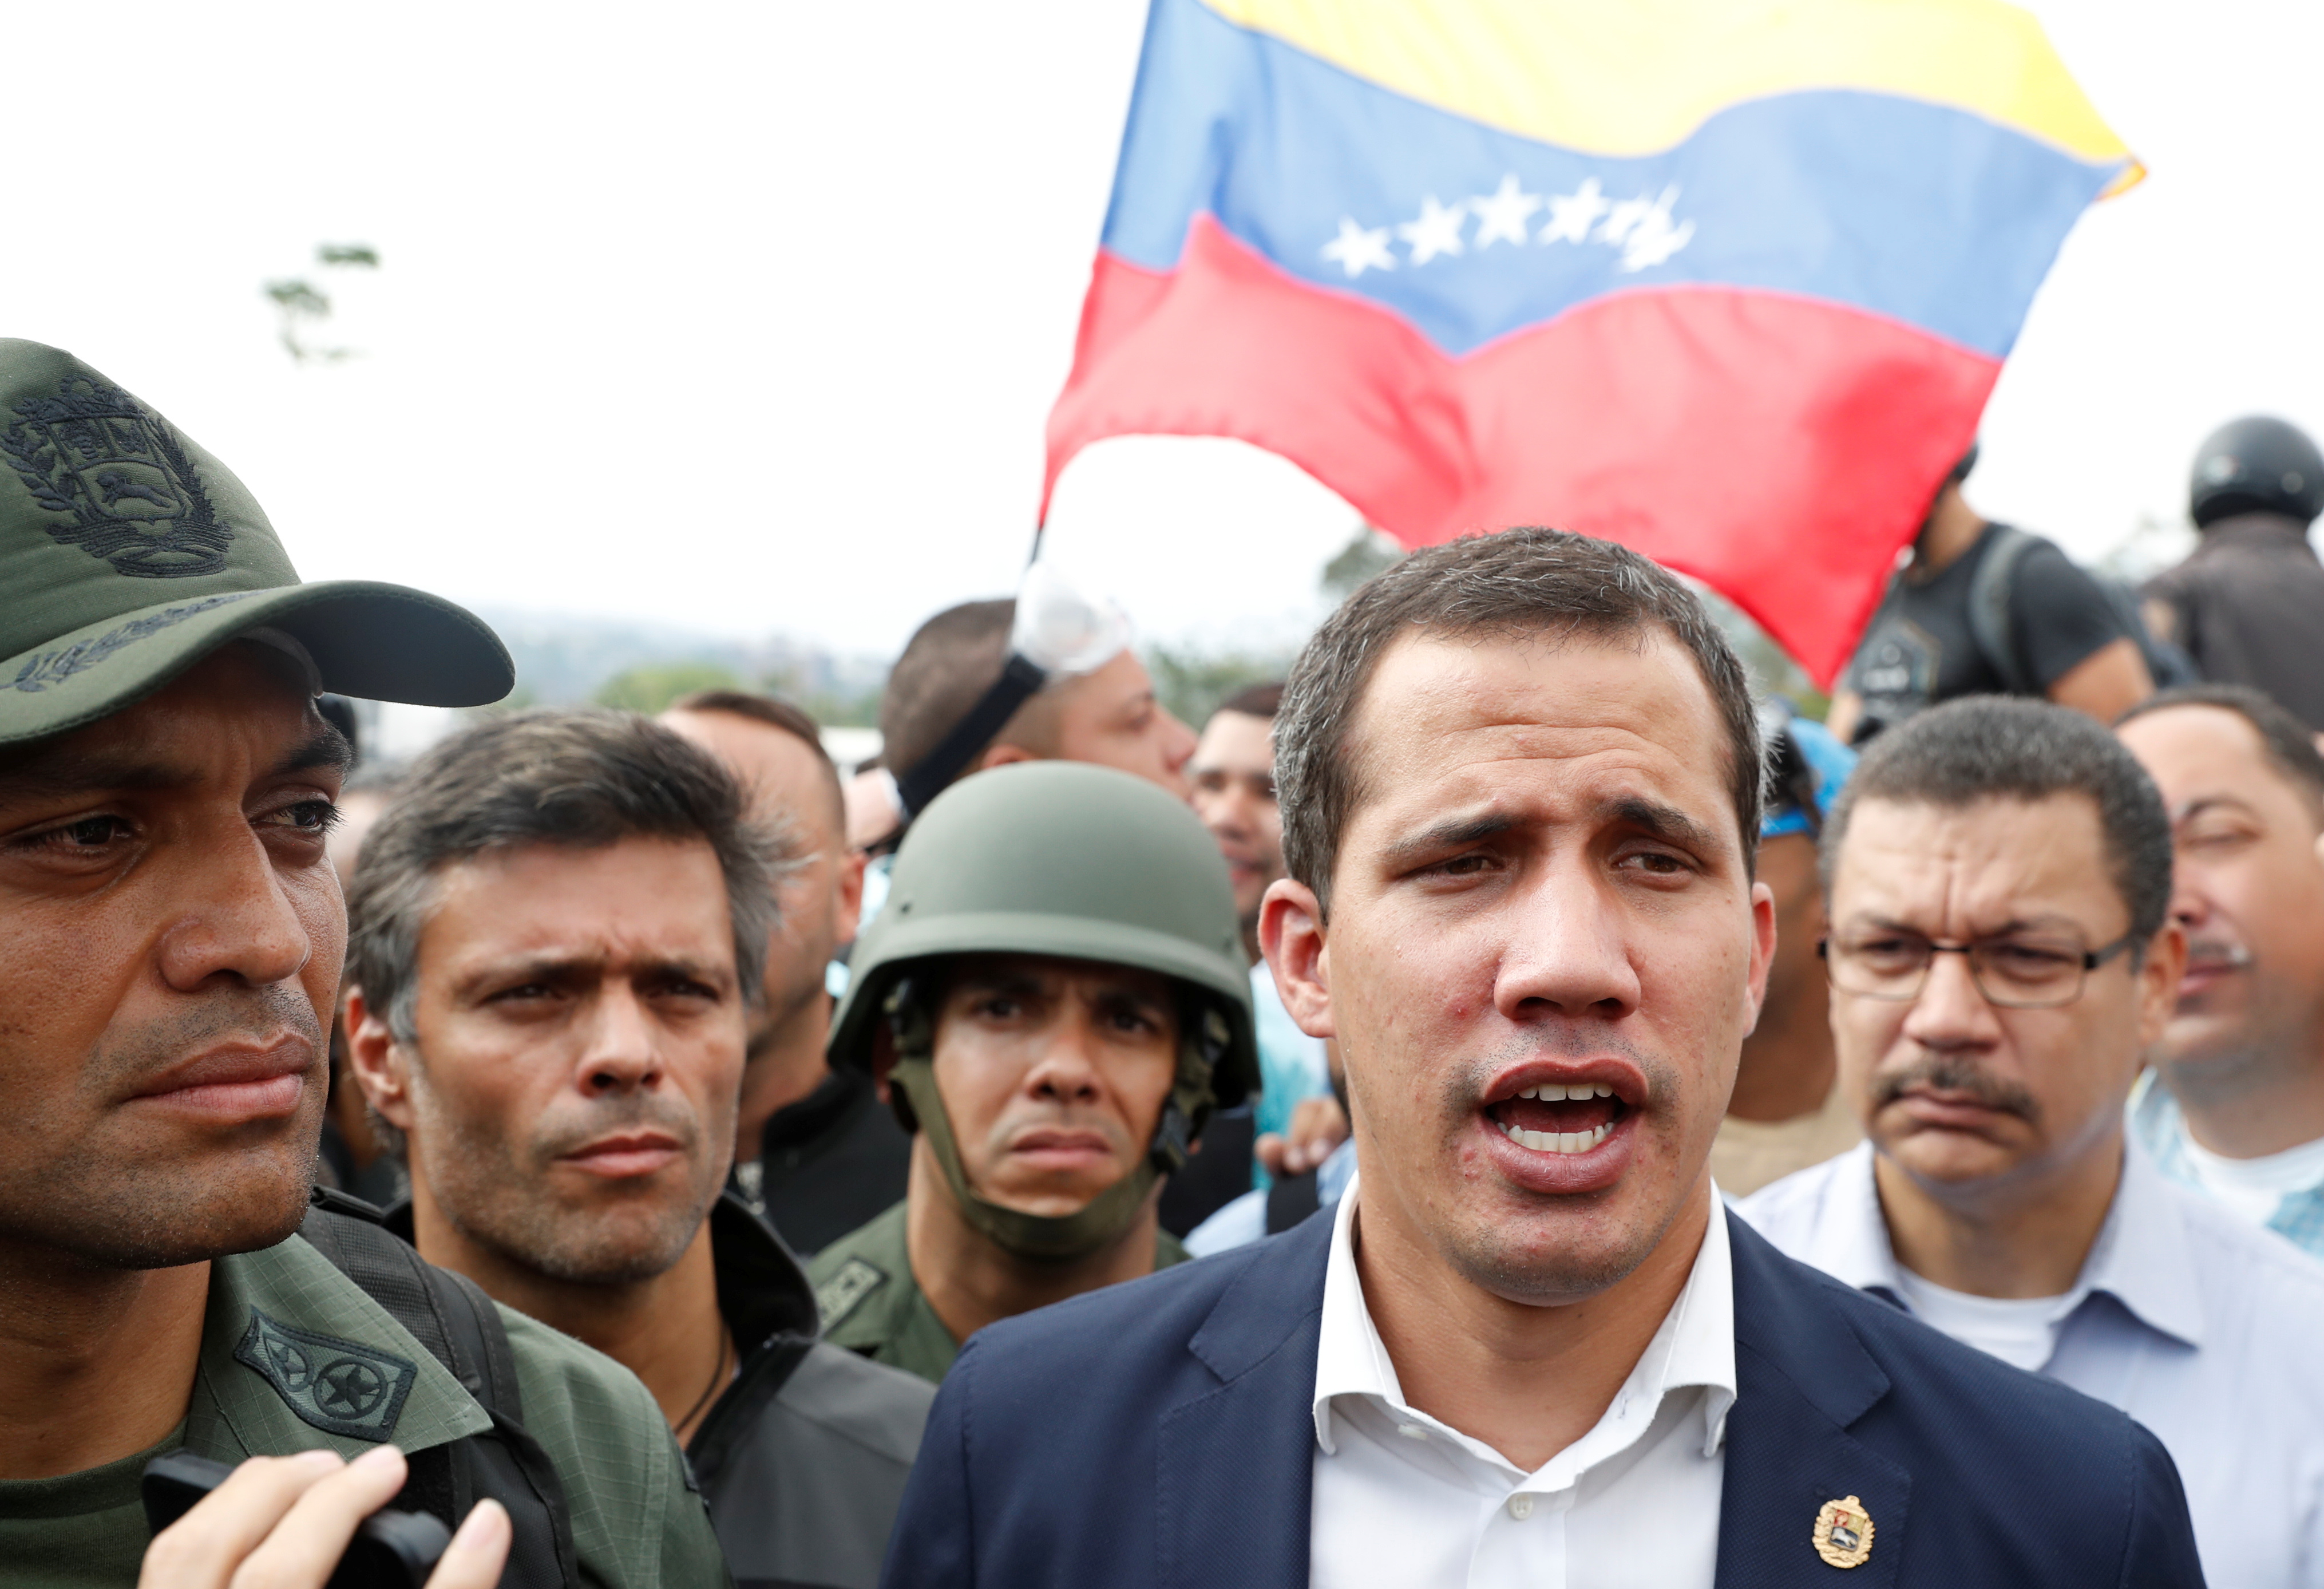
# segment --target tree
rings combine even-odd
[[[1401,546],[1383,531],[1368,525],[1360,525],[1346,546],[1325,563],[1319,577],[1319,590],[1336,605],[1342,603],[1362,584],[1401,559],[1406,554]]]
[[[1226,697],[1250,686],[1284,679],[1291,659],[1287,655],[1237,652],[1209,653],[1156,643],[1145,657],[1158,700],[1172,714],[1199,730]]]
[[[280,338],[294,361],[335,363],[357,356],[355,348],[321,346],[310,338],[332,315],[334,306],[329,296],[308,279],[300,277],[278,279],[265,283],[262,291],[274,304],[281,318]],[[377,248],[364,243],[337,244],[318,244],[316,252],[318,264],[327,269],[361,268],[376,270],[382,262]]]
[[[660,712],[685,695],[706,689],[741,689],[747,687],[733,672],[715,663],[693,661],[634,666],[607,679],[596,691],[594,698],[597,705],[653,715]]]

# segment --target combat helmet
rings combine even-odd
[[[834,1021],[827,1049],[832,1063],[870,1071],[881,1026],[894,1033],[896,1061],[890,1080],[899,1119],[927,1135],[965,1218],[1004,1249],[1028,1256],[1068,1260],[1096,1251],[1134,1220],[1157,1178],[1179,1169],[1212,1109],[1239,1104],[1259,1086],[1257,1045],[1231,886],[1215,844],[1189,808],[1153,784],[1111,769],[1051,760],[982,771],[941,794],[911,827],[897,855],[887,903],[852,954],[850,985]],[[1130,965],[1169,977],[1181,997],[1176,1078],[1145,1159],[1137,1170],[1071,1216],[1038,1217],[986,1201],[968,1186],[933,1076],[935,961],[970,953],[1021,953]]]
[[[2296,427],[2275,418],[2254,415],[2231,421],[2212,433],[2198,451],[2190,479],[2190,514],[2199,528],[2234,514],[2257,511],[2282,513],[2306,524],[2324,511],[2324,458],[2312,440]]]

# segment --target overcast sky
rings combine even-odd
[[[644,618],[744,636],[783,630],[850,651],[889,652],[933,609],[1011,586],[1033,528],[1046,413],[1064,378],[1139,46],[1143,0],[1020,0],[1020,4],[435,5],[21,6],[11,19],[7,177],[0,181],[0,332],[66,345],[170,415],[251,484],[307,577],[380,577],[488,605]],[[2152,170],[2145,184],[2086,216],[2042,292],[1989,410],[1973,501],[2096,557],[2146,516],[2177,520],[2191,448],[2218,421],[2264,409],[2324,429],[2324,320],[2315,303],[2321,6],[2242,0],[2173,5],[2068,0],[2034,7],[2099,108]],[[1085,453],[1062,482],[1051,533],[1067,563],[1120,595],[1149,633],[1232,642],[1285,635],[1311,612],[1315,569],[1355,526],[1352,510],[1286,463],[1225,441],[1135,438]],[[343,301],[327,336],[363,353],[330,367],[293,365],[260,284],[305,272]],[[320,241],[368,241],[384,256],[377,274],[311,270]]]

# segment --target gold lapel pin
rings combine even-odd
[[[1868,1559],[1875,1531],[1873,1521],[1855,1494],[1840,1499],[1825,1502],[1817,1514],[1812,1535],[1813,1548],[1822,1561],[1834,1567],[1853,1568]]]

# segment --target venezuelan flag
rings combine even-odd
[[[1825,682],[1837,673],[1942,476],[1966,447],[2035,290],[2081,209],[2141,174],[2024,12],[1994,0],[1153,0],[1143,59],[1070,379],[1049,420],[1047,487],[1078,449],[1111,434],[1235,436],[1293,459],[1409,546],[1518,523],[1552,523],[1618,540],[1728,594]]]

